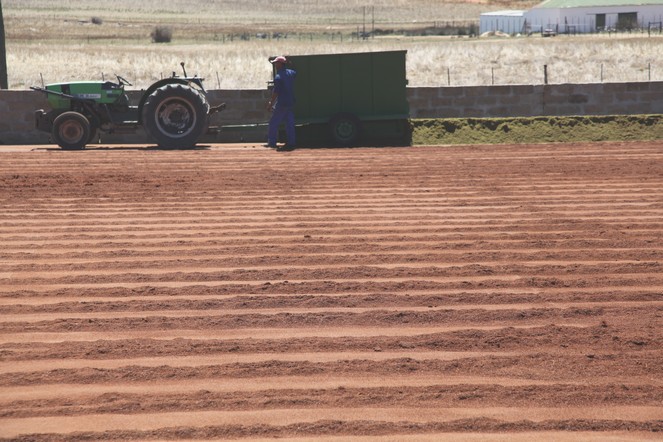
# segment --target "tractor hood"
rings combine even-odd
[[[51,84],[45,86],[45,89],[64,95],[49,94],[48,99],[49,103],[53,109],[68,109],[70,106],[70,100],[65,96],[70,96],[79,99],[91,100],[100,104],[114,104],[124,93],[124,87],[115,83],[108,81],[104,82],[75,82]]]

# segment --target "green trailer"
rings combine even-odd
[[[294,110],[298,134],[298,144],[333,144],[342,146],[363,145],[410,145],[411,129],[409,121],[409,107],[406,91],[406,51],[383,51],[378,52],[313,55],[287,55],[288,67],[297,71],[295,86],[296,105]]]

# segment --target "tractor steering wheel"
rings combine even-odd
[[[132,86],[132,84],[128,81],[122,77],[118,75],[116,75],[119,84],[122,85]]]

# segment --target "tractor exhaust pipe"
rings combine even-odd
[[[187,75],[185,68],[185,63],[182,61],[180,64],[182,68],[184,76],[184,78],[188,78]]]

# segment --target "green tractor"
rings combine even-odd
[[[215,106],[210,106],[203,84],[203,78],[187,76],[183,62],[181,64],[184,74],[183,78],[177,75],[155,82],[143,93],[137,106],[130,105],[128,97],[124,89],[131,84],[121,76],[117,76],[117,81],[77,82],[50,84],[43,87],[30,88],[45,93],[52,109],[48,111],[40,110],[35,111],[35,123],[37,129],[50,133],[53,141],[65,150],[78,150],[99,139],[99,132],[110,133],[131,132],[142,126],[150,137],[162,148],[189,148],[195,145],[203,134],[208,131],[210,115],[225,108],[225,103]]]

